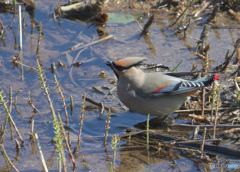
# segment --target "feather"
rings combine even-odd
[[[219,78],[219,75],[214,75],[206,77],[196,80],[184,80],[180,82],[175,82],[167,86],[161,87],[156,89],[155,91],[151,92],[151,94],[152,96],[157,97],[167,95],[173,95],[182,94],[194,91],[207,86],[211,85],[211,83],[215,80]]]

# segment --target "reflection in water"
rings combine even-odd
[[[42,32],[42,30],[40,26],[36,20],[35,18],[35,14],[36,6],[34,2],[35,1],[29,1],[29,3],[27,4],[25,4],[25,9],[27,12],[30,18],[31,24],[31,47],[32,51],[34,49],[33,45],[34,35],[34,26],[36,27],[40,35],[41,34],[43,36],[44,36]],[[25,18],[23,21],[23,30],[25,36],[27,34],[25,28]]]
[[[219,31],[220,28],[214,28],[212,29],[215,34],[216,38],[220,40],[221,38]]]
[[[75,19],[68,20],[62,19],[62,27],[60,30],[56,22],[52,21],[50,14],[57,6],[56,2],[48,1],[38,1],[39,7],[25,5],[27,13],[24,18],[23,22],[25,37],[23,44],[24,50],[23,54],[24,58],[24,62],[36,67],[36,57],[46,70],[49,86],[52,92],[55,96],[53,75],[47,70],[52,62],[56,62],[63,51],[80,42],[84,45],[96,39],[106,37],[108,34],[116,36],[117,40],[123,40],[121,43],[117,41],[107,41],[89,46],[88,51],[79,52],[79,60],[81,63],[83,59],[97,59],[73,69],[67,68],[60,68],[56,74],[65,91],[67,97],[73,96],[74,100],[82,101],[81,96],[83,92],[87,92],[88,95],[98,102],[102,102],[108,106],[119,103],[117,98],[107,98],[97,93],[89,90],[94,86],[107,85],[111,84],[108,81],[112,76],[105,65],[104,61],[125,56],[142,56],[148,54],[147,58],[151,59],[153,63],[161,63],[174,66],[178,62],[183,59],[187,61],[186,65],[180,65],[180,70],[185,70],[193,60],[188,58],[193,53],[196,47],[196,41],[190,35],[198,39],[203,26],[199,24],[207,21],[205,16],[198,22],[190,24],[186,32],[190,36],[178,35],[172,35],[175,30],[167,30],[167,25],[173,22],[174,18],[157,9],[155,15],[156,23],[154,20],[152,28],[155,32],[145,36],[138,42],[136,35],[139,31],[135,22],[118,24],[111,25],[111,22],[107,23],[107,28],[104,23],[94,20],[86,22],[82,25],[83,21]],[[19,96],[19,107],[20,112],[24,112],[20,119],[13,109],[12,113],[20,126],[20,130],[24,133],[27,145],[31,145],[30,150],[26,147],[17,153],[15,149],[7,148],[11,159],[15,158],[16,166],[21,170],[39,170],[42,166],[35,148],[35,143],[28,140],[28,136],[29,128],[24,125],[32,115],[32,111],[31,107],[27,105],[27,92],[31,89],[32,96],[36,101],[34,103],[42,112],[34,117],[35,120],[49,120],[50,113],[43,113],[47,110],[45,97],[42,94],[37,77],[35,72],[25,74],[25,82],[20,82],[19,77],[20,73],[18,69],[12,70],[12,66],[9,65],[9,58],[16,53],[18,36],[19,32],[17,22],[14,22],[8,38],[2,40],[1,53],[0,57],[1,63],[2,83],[1,87],[7,89],[9,85],[14,85],[14,90],[20,89],[24,91]],[[123,140],[122,144],[117,153],[116,167],[118,171],[158,171],[162,169],[165,171],[170,170],[192,171],[208,169],[208,161],[204,162],[198,158],[199,156],[198,150],[184,149],[179,151],[175,148],[171,151],[168,150],[170,143],[160,143],[166,145],[166,147],[160,146],[159,140],[152,140],[150,150],[146,149],[146,138],[132,137],[134,139],[128,140]],[[112,160],[113,151],[110,146],[110,142],[105,148],[103,145],[104,138],[102,137],[95,142],[85,139],[81,143],[82,148],[74,149],[77,166],[77,171],[98,171],[109,171]],[[215,16],[216,22],[210,24],[214,34],[209,34],[208,42],[212,42],[213,53],[211,55],[218,58],[219,63],[224,58],[225,52],[224,48],[230,48],[239,36],[239,24],[225,20],[220,16]],[[57,169],[56,151],[54,145],[46,141],[54,137],[53,129],[44,125],[38,125],[38,130],[43,139],[42,144],[45,157],[48,161],[48,166],[53,170]],[[98,119],[98,111],[86,112],[83,127],[83,138],[87,136],[102,136],[105,124],[106,116],[103,116],[103,120]],[[124,132],[115,125],[145,129],[145,123],[139,124],[146,119],[137,114],[129,114],[125,116],[122,114],[117,113],[115,120],[110,125],[110,135],[117,132],[122,134]],[[33,33],[36,26],[41,38],[40,21],[44,20],[43,30],[47,36],[45,37],[46,41],[38,42],[38,53],[35,57],[34,42],[38,35]],[[75,124],[77,130],[79,126],[79,113],[81,109],[76,109],[70,120],[70,125]],[[0,171],[10,171],[12,167],[0,156]],[[71,51],[71,57],[64,57],[63,60],[68,61],[69,66],[71,65],[78,52]],[[55,104],[62,109],[61,100],[52,96]],[[142,10],[135,12],[132,10],[125,13],[136,16],[143,12]],[[182,136],[189,137],[191,132],[184,131],[176,133]],[[98,75],[101,71],[105,71],[107,79],[100,79]],[[71,151],[77,143],[77,139],[71,135],[72,145]],[[6,147],[12,143],[10,139],[10,132],[8,129],[8,140],[4,143]],[[151,127],[158,126],[155,119],[149,122]],[[7,24],[7,18],[11,13],[0,16]],[[140,5],[146,3],[149,5],[149,1],[141,1]],[[66,162],[71,171],[71,161]],[[134,7],[135,4],[132,2],[126,6]],[[164,1],[169,7],[170,11],[170,1]],[[130,38],[135,41],[125,43]],[[31,39],[31,48],[27,41]],[[78,84],[72,84],[71,79]],[[60,109],[61,115],[65,114]],[[91,125],[87,124],[92,119]],[[145,7],[139,5],[139,9]],[[229,4],[235,1],[228,1]],[[172,135],[175,131],[169,132]],[[124,1],[118,1],[120,4]],[[41,15],[37,15],[39,11]],[[40,58],[39,49],[41,54]]]
[[[10,27],[11,30],[14,36],[14,49],[15,51],[18,47],[17,46],[17,38],[15,33],[12,27]],[[6,45],[5,44],[5,46],[6,46]]]
[[[48,169],[52,169],[50,168],[54,166],[54,164],[55,158],[54,160],[55,156],[55,154],[57,149],[55,146],[54,149],[49,159],[48,158],[46,164],[48,168]]]
[[[58,7],[59,8],[55,10],[56,14],[60,16],[61,17],[67,18],[73,20],[77,19],[78,20],[85,23],[88,23],[94,20],[94,19],[98,14],[102,12],[103,4],[104,4],[104,0],[98,0],[94,1],[85,2],[85,1],[80,2],[76,2],[72,4],[59,5]]]
[[[164,36],[166,40],[168,39],[168,35],[165,30],[167,26],[166,27],[166,22],[164,22],[165,18],[163,17],[158,17],[157,19],[157,23],[156,23],[158,27],[159,27],[161,32]]]
[[[108,35],[107,32],[106,27],[102,24],[96,24],[97,34],[98,32],[99,39],[101,39],[107,36]]]
[[[151,41],[150,37],[147,33],[146,35],[143,35],[144,41],[145,39],[145,42],[148,46],[150,50],[149,52],[155,55],[156,57],[156,50],[154,46]]]
[[[163,171],[167,171],[168,168],[170,168],[170,163],[169,161],[171,157],[175,160],[179,159],[176,157],[180,157],[177,153],[173,152],[168,152],[167,150],[163,149],[159,149],[150,148],[149,151],[146,147],[146,140],[144,139],[140,139],[136,137],[132,137],[131,140],[125,142],[127,143],[121,146],[121,151],[119,152],[120,156],[120,162],[117,171],[124,171],[127,169],[130,171],[149,171],[154,170],[152,171],[160,170],[159,167],[166,169]],[[154,164],[158,164],[157,167],[151,166]]]
[[[108,165],[108,168],[112,167],[111,166],[111,161],[110,163],[111,160],[107,147],[106,143],[104,146],[106,155],[106,159],[105,159]]]
[[[124,171],[127,169],[130,171],[167,171],[172,170],[187,171],[191,171],[202,170],[203,166],[206,166],[203,168],[209,169],[209,164],[208,166],[209,161],[205,157],[199,161],[200,151],[194,149],[188,148],[182,148],[174,145],[174,142],[160,142],[156,139],[151,140],[150,145],[150,149],[146,149],[146,139],[143,135],[142,137],[138,136],[132,136],[130,140],[124,140],[127,144],[122,145],[120,151],[117,153],[120,154],[120,161],[118,166],[117,171]],[[224,159],[219,159],[219,161],[224,161]],[[196,164],[193,166],[188,164]],[[218,157],[212,157],[213,159]]]
[[[35,155],[37,155],[35,142],[33,140],[31,143],[31,148],[32,148],[30,156],[31,157]]]
[[[14,158],[16,162],[17,163],[19,159],[21,151],[21,149],[18,149],[16,152],[16,156]]]
[[[86,171],[90,171],[89,164],[88,166],[88,161],[85,157],[85,154],[84,153],[80,153],[80,154],[82,157],[82,161],[81,165],[83,166]]]
[[[6,156],[6,152],[4,146],[5,145],[0,145],[0,149],[2,157],[4,158],[5,164],[6,167],[2,167],[4,166],[0,167],[0,170],[5,171],[6,170],[7,171],[11,171],[11,165],[8,161],[8,158]]]
[[[108,19],[108,15],[102,12],[102,10],[104,2],[103,0],[98,0],[94,2],[91,1],[87,2],[76,2],[72,4],[58,5],[58,9],[55,10],[55,15],[59,15],[59,26],[61,26],[60,21],[60,17],[79,22],[80,23],[87,24],[91,23],[89,27],[95,26],[99,37],[101,39],[107,36],[107,32],[105,26],[106,23]]]

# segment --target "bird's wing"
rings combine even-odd
[[[201,71],[197,71],[193,72],[167,72],[163,74],[175,77],[179,77],[190,76],[194,76]]]
[[[213,75],[211,76],[210,76],[195,80],[182,80],[170,83],[157,88],[155,90],[144,95],[144,97],[158,97],[168,95],[176,95],[180,94],[189,93],[189,94],[194,91],[207,86],[212,85],[210,84],[220,76],[218,75]]]

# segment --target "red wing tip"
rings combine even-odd
[[[217,80],[220,76],[221,75],[215,75],[214,79],[213,80],[213,81]]]

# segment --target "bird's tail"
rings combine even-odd
[[[204,85],[204,87],[207,86],[211,85],[212,82],[216,80],[221,76],[219,75],[213,75],[205,77],[204,77],[194,81],[197,82],[202,82]]]

